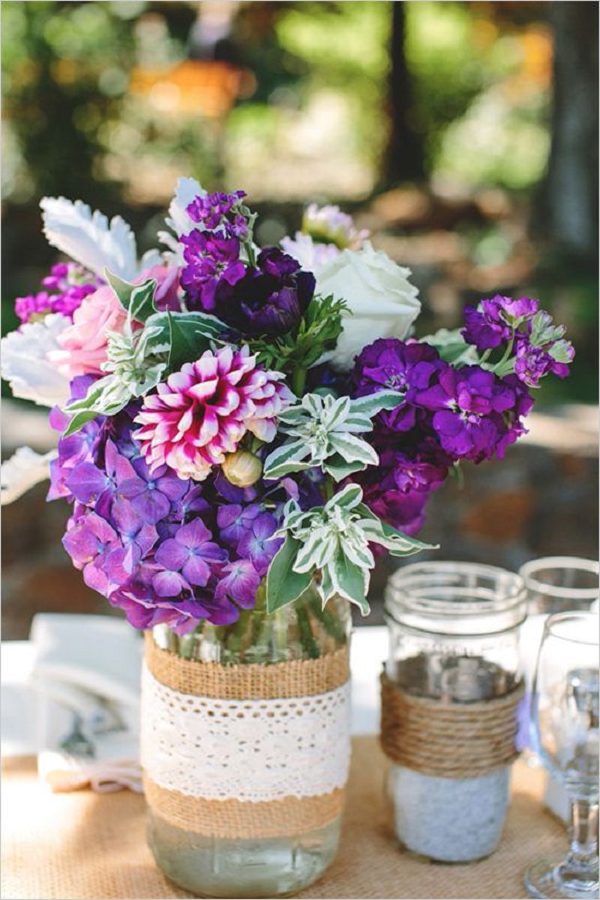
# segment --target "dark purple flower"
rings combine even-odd
[[[245,275],[246,269],[240,258],[240,241],[234,237],[221,237],[195,229],[187,235],[181,236],[180,240],[184,247],[184,257],[186,264],[181,273],[181,283],[188,296],[188,306],[192,309],[198,308],[213,313],[217,305],[216,295],[219,288],[231,290]]]
[[[432,423],[443,449],[456,459],[469,459],[475,462],[491,458],[503,444],[508,427],[503,414],[514,408],[516,400],[515,395],[509,384],[477,366],[467,366],[456,370],[448,364],[441,372],[433,385],[416,394],[415,402],[434,412]]]
[[[239,541],[238,552],[240,556],[251,561],[257,572],[261,575],[265,575],[272,559],[283,543],[283,538],[273,538],[273,534],[277,530],[278,524],[276,518],[272,514],[264,512],[252,520]]]
[[[416,392],[427,388],[433,378],[444,366],[436,349],[427,344],[414,341],[403,341],[393,338],[382,338],[363,349],[356,361],[353,376],[355,387],[354,396],[360,397],[388,389],[394,390],[405,394],[405,400],[392,410],[380,413],[375,424],[390,432],[401,432],[410,430],[416,425],[418,410],[413,401]]]
[[[159,597],[176,597],[184,591],[206,586],[215,567],[227,561],[227,552],[211,540],[211,532],[197,519],[179,528],[173,538],[165,540],[159,547],[155,554],[155,562],[163,569],[152,578],[152,585]]]
[[[280,335],[291,331],[299,322],[314,294],[315,279],[312,273],[302,271],[298,262],[276,247],[268,247],[259,253],[256,268],[247,269],[245,276],[234,284],[220,283],[216,293],[216,314],[225,322],[243,333],[255,335],[260,334]]]
[[[257,590],[261,581],[261,577],[249,560],[240,559],[228,564],[223,570],[215,591],[215,599],[220,602],[224,599],[229,599],[242,608],[252,608],[254,604]]]
[[[448,461],[441,458],[443,454],[438,454],[438,460],[429,460],[425,457],[412,458],[401,451],[390,450],[380,452],[380,465],[382,481],[405,493],[416,492],[430,492],[440,486],[445,480],[448,474]],[[389,473],[386,478],[383,473]]]

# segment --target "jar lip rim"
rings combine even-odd
[[[520,624],[527,616],[526,602],[527,598],[525,583],[521,575],[499,567],[486,564],[448,560],[418,563],[399,568],[390,578],[385,590],[384,611],[397,622],[393,607],[401,607],[414,611],[417,606],[426,615],[434,615],[438,617],[466,617],[474,615],[481,617],[508,615],[522,605],[523,613],[515,624]],[[510,587],[501,608],[485,608],[484,604],[488,604],[494,601],[481,601],[484,608],[474,609],[473,599],[467,604],[459,601],[445,602],[445,608],[425,610],[420,605],[425,598],[412,597],[408,586],[404,599],[401,604],[393,595],[401,589],[393,582],[420,572],[425,575],[438,573],[444,575],[458,575],[462,572],[478,572],[484,575],[508,576]],[[452,586],[450,581],[447,586]],[[440,606],[444,601],[440,601]]]
[[[540,580],[533,575],[538,569],[554,569],[569,568],[575,571],[592,573],[598,575],[600,571],[600,565],[596,560],[580,557],[553,556],[534,559],[523,564],[518,572],[523,578],[528,589],[540,592],[549,596],[564,599],[596,599],[600,593],[600,587],[586,588],[570,588],[559,585],[553,585]]]

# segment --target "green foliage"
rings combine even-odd
[[[369,465],[377,465],[379,459],[375,450],[364,440],[356,435],[372,431],[371,418],[384,409],[393,409],[402,399],[402,394],[392,391],[382,391],[375,394],[352,400],[346,396],[335,398],[331,395],[305,394],[300,404],[283,411],[279,416],[280,431],[292,438],[270,453],[264,463],[264,478],[273,479],[318,466],[337,482],[355,472],[363,470]]]
[[[359,607],[364,616],[369,612],[367,596],[371,570],[376,562],[368,544],[376,543],[385,547],[395,556],[406,556],[432,547],[384,524],[362,502],[362,489],[357,484],[348,484],[323,506],[303,512],[295,501],[289,501],[285,509],[283,526],[278,533],[287,539],[273,561],[267,577],[267,610],[272,611],[296,600],[304,593],[314,578],[323,606],[334,596],[338,595]]]
[[[277,338],[263,337],[248,340],[248,344],[252,352],[257,354],[259,361],[264,367],[291,374],[296,369],[306,370],[315,364],[323,354],[333,348],[342,330],[342,313],[347,307],[344,301],[329,296],[325,298],[315,297],[311,301],[297,328],[292,332]]]

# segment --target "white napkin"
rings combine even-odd
[[[94,790],[102,792],[118,790],[125,787],[142,792],[139,758],[139,700],[142,639],[125,621],[103,616],[43,613],[35,616],[30,635],[33,646],[33,662],[29,683],[36,694],[38,765],[39,776],[55,791],[74,790],[88,785]]]

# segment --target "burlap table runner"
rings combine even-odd
[[[127,791],[110,795],[96,795],[88,791],[69,794],[50,794],[37,783],[32,760],[9,763],[3,775],[2,808],[2,897],[6,900],[44,900],[54,898],[89,900],[151,898],[185,898],[191,895],[171,885],[155,866],[144,839],[144,799]],[[412,898],[416,900],[427,898],[479,898],[525,898],[521,877],[528,864],[542,856],[560,855],[566,848],[566,831],[541,807],[542,773],[518,761],[514,767],[512,804],[501,845],[490,859],[468,865],[429,864],[397,850],[382,798],[386,763],[375,736],[355,738],[347,804],[340,852],[330,871],[317,883],[297,896],[305,898]]]

